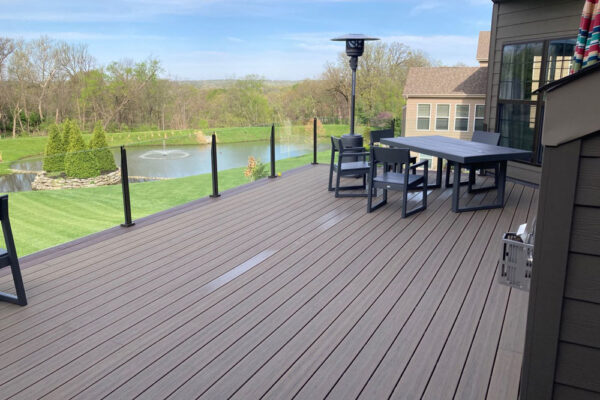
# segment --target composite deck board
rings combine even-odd
[[[10,325],[18,321],[13,320],[17,318],[30,318],[43,311],[45,319],[49,319],[52,313],[47,311],[55,303],[64,302],[68,297],[71,307],[81,314],[86,311],[80,307],[83,301],[82,297],[99,296],[106,292],[95,293],[88,290],[90,285],[97,289],[102,288],[105,283],[114,286],[120,280],[129,280],[136,279],[134,286],[122,284],[121,289],[130,292],[135,286],[152,279],[154,275],[160,276],[165,274],[157,267],[150,273],[146,270],[161,262],[166,256],[166,262],[171,263],[171,274],[174,272],[177,259],[185,255],[185,248],[199,241],[201,237],[191,233],[197,233],[198,227],[195,232],[188,231],[190,238],[184,240],[175,238],[178,243],[165,248],[161,257],[150,255],[146,258],[142,255],[133,259],[127,257],[123,260],[119,258],[106,260],[98,266],[98,259],[93,265],[93,271],[88,270],[79,280],[69,274],[65,281],[69,284],[60,287],[61,294],[58,298],[50,297],[46,294],[40,296],[40,303],[33,306],[23,315],[7,316],[4,320],[6,328],[0,330],[0,341],[16,333],[10,331]],[[190,248],[190,252],[195,256],[212,252],[215,255],[220,255],[225,249],[221,242],[215,243],[212,237],[206,238],[202,250]],[[262,217],[255,221],[261,224],[261,229],[272,217]],[[223,230],[230,230],[237,234],[238,230],[235,225],[230,226],[224,225]],[[32,328],[25,323],[18,325],[20,329]],[[80,294],[84,294],[77,300],[72,300]],[[39,324],[41,317],[33,320]],[[319,205],[311,203],[312,207]],[[85,269],[84,264],[80,268]],[[41,331],[37,327],[36,332]],[[259,229],[254,232],[259,233]],[[56,313],[56,309],[51,310]],[[63,309],[59,312],[67,311]],[[159,246],[158,242],[155,246]]]
[[[491,288],[497,286],[496,280],[498,256],[498,244],[490,239],[485,253],[481,259],[479,268],[450,333],[445,340],[443,349],[437,357],[435,368],[429,379],[422,398],[431,399],[441,399],[452,398],[461,377],[462,368],[468,356],[474,335],[478,329],[481,316]],[[514,211],[504,209],[503,215],[497,223],[491,238],[497,238],[510,229],[511,223],[514,219]],[[532,190],[527,188],[523,194],[521,188],[520,208],[526,205],[530,198]],[[423,346],[428,346],[426,341]]]
[[[305,209],[293,210],[300,213],[291,219],[292,224],[286,225],[287,217],[282,219],[284,223],[268,225],[263,229],[267,234],[254,236],[243,243],[228,243],[222,246],[221,250],[196,259],[193,252],[186,258],[182,268],[188,271],[173,280],[171,274],[162,273],[162,277],[150,280],[145,291],[137,290],[112,299],[94,313],[85,313],[76,324],[61,325],[52,332],[51,339],[58,338],[47,345],[48,337],[41,336],[21,347],[4,354],[2,359],[13,364],[10,371],[0,371],[0,383],[11,378],[11,392],[21,386],[28,386],[30,380],[37,379],[49,372],[45,361],[64,348],[69,349],[62,353],[64,363],[74,361],[90,348],[100,351],[114,347],[114,341],[121,341],[129,339],[137,334],[136,329],[140,329],[139,324],[149,323],[147,317],[162,312],[159,317],[167,318],[172,315],[167,306],[172,302],[189,300],[184,295],[200,287],[280,240],[292,240],[291,234],[305,223],[310,214],[315,218],[320,217],[314,204],[311,208],[308,204]],[[73,325],[82,327],[62,337],[65,329],[72,329]],[[178,267],[177,262],[167,266],[170,272]],[[208,263],[205,271],[196,266]],[[330,202],[325,209],[336,206]],[[107,312],[112,307],[116,307],[113,312]],[[24,371],[29,371],[27,375],[19,374]],[[65,369],[61,368],[60,373],[64,375]],[[116,333],[123,334],[115,339]],[[33,352],[33,347],[40,350]],[[33,370],[30,365],[36,365]],[[96,349],[99,344],[103,347]],[[76,365],[71,366],[76,369]]]
[[[61,249],[53,259],[50,252],[22,270],[31,304],[24,308],[0,303],[0,399],[179,398],[331,398],[382,397],[443,399],[516,398],[528,294],[495,283],[501,234],[534,217],[538,190],[508,183],[506,208],[457,214],[450,211],[450,190],[437,189],[430,192],[428,210],[402,220],[400,195],[392,192],[387,206],[367,215],[365,198],[336,199],[326,189],[328,169],[320,164],[272,181],[259,183],[221,199],[188,206],[161,219],[144,221],[129,231],[75,246],[71,252]],[[463,202],[480,203],[496,192],[474,196],[463,192]],[[10,276],[0,276],[0,288],[10,288]],[[421,194],[413,192],[410,201],[418,204]]]

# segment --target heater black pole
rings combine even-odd
[[[122,188],[125,222],[120,226],[126,227],[130,227],[136,224],[132,222],[131,211],[131,207],[129,186],[128,175],[127,158],[125,146],[121,146],[120,150],[121,158],[121,176]]]
[[[313,121],[313,160],[312,164],[314,165],[318,164],[317,159],[317,118],[315,117]]]
[[[275,165],[275,127],[273,123],[271,128],[270,145],[270,161],[271,173],[269,177],[270,178],[276,178],[277,176],[275,170],[276,170]]]
[[[211,164],[212,186],[212,194],[208,197],[215,198],[220,196],[218,189],[218,179],[217,156],[216,133],[212,133],[211,150]]]
[[[350,59],[350,65],[352,72],[352,77],[351,100],[351,116],[350,135],[355,135],[354,127],[355,123],[355,101],[356,79],[356,71],[358,63],[358,57],[353,55]]]

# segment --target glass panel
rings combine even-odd
[[[536,42],[532,43],[504,46],[503,53],[499,93],[499,99],[516,99],[527,100],[532,98],[531,92],[537,88],[541,79],[542,64],[543,42]]]
[[[418,118],[417,121],[417,129],[422,130],[429,130],[429,118]]]
[[[501,141],[501,145],[531,151],[533,151],[535,132],[536,106],[532,104],[507,104],[499,103],[499,131],[502,135]]]
[[[439,117],[449,117],[450,107],[450,105],[448,104],[439,104],[437,105],[436,116]]]
[[[455,121],[455,131],[467,131],[468,129],[468,119],[466,118],[456,118]]]
[[[436,121],[436,130],[448,130],[449,128],[449,119],[447,118],[437,118]]]
[[[475,118],[484,118],[485,110],[485,105],[476,105],[475,108]]]
[[[484,129],[484,120],[482,119],[475,119],[475,123],[474,130],[479,131],[485,130]]]
[[[108,147],[113,135],[105,132],[100,126],[92,132],[85,131],[79,122],[71,121],[49,127],[48,136],[21,136],[14,139],[2,139],[1,149],[3,160],[0,166],[7,167],[0,176],[0,194],[9,193],[10,216],[17,253],[19,257],[115,226],[122,221],[123,213],[119,171],[113,155],[119,149]],[[0,248],[5,248],[4,239],[0,236]]]
[[[573,57],[574,49],[576,43],[576,39],[566,39],[562,40],[558,40],[550,41],[548,49],[547,71],[546,82],[551,82],[562,78],[569,75],[572,57]]]
[[[469,116],[469,105],[457,105],[456,108],[456,118],[468,118]]]
[[[418,105],[417,116],[420,117],[429,117],[430,115],[430,104],[420,104]]]

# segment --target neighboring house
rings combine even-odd
[[[480,67],[427,67],[411,68],[408,73],[404,93],[406,104],[403,131],[404,136],[440,135],[469,140],[474,130],[484,130],[485,102],[488,75],[487,68],[490,32],[480,32],[476,58],[480,62]]]
[[[518,180],[539,184],[540,180],[542,155],[542,124],[544,112],[544,97],[531,93],[541,86],[568,75],[578,31],[581,14],[584,4],[584,0],[491,0],[494,1],[490,45],[485,120],[488,130],[502,133],[501,145],[529,150],[534,154],[529,162],[509,162],[508,175]]]

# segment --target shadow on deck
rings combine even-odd
[[[536,208],[537,190],[508,182],[506,208],[457,214],[451,212],[450,190],[431,191],[427,211],[402,220],[398,195],[392,196],[388,206],[367,215],[365,199],[336,199],[326,190],[327,168],[322,165],[304,168],[282,178],[255,185],[223,198],[185,207],[156,220],[148,219],[123,234],[101,236],[61,250],[53,257],[32,257],[23,272],[30,303],[26,308],[0,303],[0,398],[121,399],[137,397],[150,399],[173,398],[334,398],[517,399],[528,294],[496,283],[496,274],[502,234],[533,218]],[[480,202],[485,195],[463,195],[463,201]],[[0,290],[10,289],[9,276],[1,276]]]

